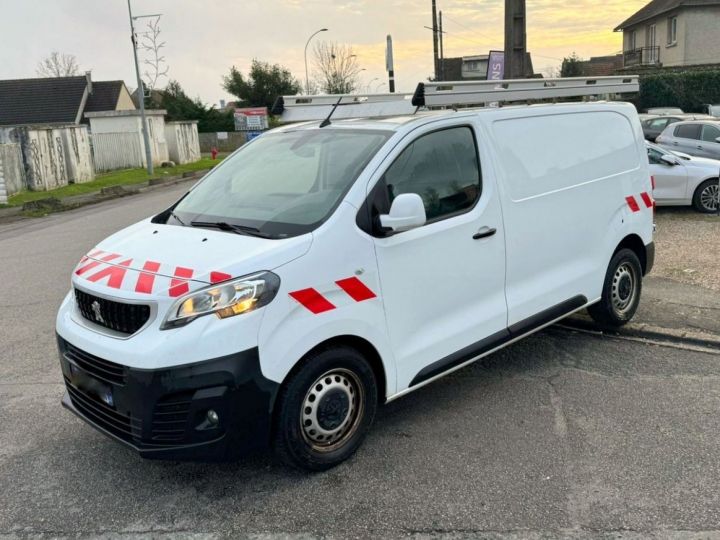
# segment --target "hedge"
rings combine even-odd
[[[653,73],[640,76],[640,93],[636,103],[638,109],[642,111],[652,107],[678,107],[687,112],[702,112],[703,104],[720,104],[720,70]]]

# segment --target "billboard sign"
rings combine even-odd
[[[504,80],[505,59],[505,55],[504,51],[490,51],[488,61],[487,80]]]
[[[235,108],[234,115],[235,131],[259,131],[269,129],[268,110],[266,107],[254,107],[252,108]]]

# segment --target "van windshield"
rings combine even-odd
[[[228,158],[182,199],[172,212],[168,223],[210,227],[272,238],[286,238],[312,231],[329,217],[370,160],[393,133],[385,130],[337,129],[333,128],[271,133],[263,135]]]

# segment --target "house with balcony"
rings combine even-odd
[[[720,64],[720,0],[653,0],[614,29],[623,32],[623,68],[636,70],[640,68],[681,68],[696,67]]]

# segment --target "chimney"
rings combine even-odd
[[[91,71],[86,71],[85,74],[86,79],[86,83],[88,94],[92,94],[93,92],[93,87],[91,75]]]

